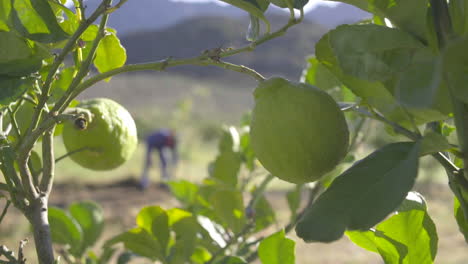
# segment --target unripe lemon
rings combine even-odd
[[[272,78],[260,83],[254,92],[255,104],[253,111],[250,131],[252,147],[259,161],[272,175],[289,182],[298,184],[317,180],[326,173],[332,170],[344,157],[347,152],[349,141],[349,133],[346,121],[342,112],[334,99],[325,92],[313,86],[305,84],[293,83],[281,78]]]
[[[97,98],[81,102],[77,107],[83,108],[89,110],[92,114],[92,118],[90,121],[77,119],[75,122],[65,122],[62,134],[63,141],[68,152],[83,150],[71,155],[71,159],[83,167],[94,170],[110,170],[116,168],[121,165],[130,158],[136,149],[137,145],[137,132],[135,123],[129,112],[119,104],[109,99],[103,98]]]

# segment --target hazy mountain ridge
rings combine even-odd
[[[245,17],[247,14],[245,11],[229,5],[219,5],[211,2],[203,3],[174,2],[167,0],[128,0],[121,9],[114,12],[110,17],[109,24],[118,30],[120,34],[124,34],[134,31],[143,31],[148,30],[161,29],[192,17],[203,16],[219,16],[231,18]],[[312,21],[330,29],[342,23],[352,23],[369,16],[367,13],[355,7],[345,4],[341,4],[334,7],[321,5],[306,13],[306,20]],[[87,0],[85,3],[88,14],[99,4],[101,0]],[[271,5],[266,13],[275,15],[288,13]]]
[[[197,56],[205,50],[215,48],[238,48],[249,43],[244,39],[248,24],[248,20],[236,18],[218,17],[210,17],[194,17],[162,30],[130,33],[121,37],[122,44],[127,48],[128,63],[142,63],[171,57],[176,58],[184,58]],[[266,75],[282,75],[289,78],[298,79],[305,64],[305,56],[313,54],[315,44],[326,31],[322,26],[306,21],[293,27],[284,35],[276,39],[271,40],[252,52],[238,54],[226,59],[235,63],[244,64],[257,70]],[[225,75],[227,71],[215,68],[190,66],[186,67],[179,67],[169,70],[200,77],[208,77]],[[286,22],[287,16],[277,16],[270,16],[273,28],[277,28]]]

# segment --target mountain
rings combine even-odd
[[[245,18],[248,14],[241,9],[228,5],[221,5],[211,2],[197,3],[179,2],[175,2],[168,0],[128,0],[122,7],[114,12],[110,17],[109,24],[118,30],[119,35],[137,31],[146,31],[150,30],[161,29],[175,24],[186,19],[199,16],[220,16],[230,18]],[[329,29],[333,28],[342,23],[352,23],[371,16],[369,14],[355,7],[345,4],[340,4],[334,7],[321,5],[306,13],[306,20],[313,21]],[[88,0],[83,3],[85,3],[87,14],[94,10],[102,0]],[[268,14],[276,15],[281,14],[288,14],[283,10],[273,6],[268,9]]]
[[[121,42],[127,48],[128,63],[140,63],[164,59],[168,57],[179,58],[185,58],[197,56],[207,49],[218,48],[238,48],[248,44],[244,37],[248,26],[248,20],[239,18],[231,18],[223,16],[208,16],[206,17],[193,17],[159,31],[142,31],[126,34],[121,37]],[[313,53],[315,44],[326,31],[324,27],[309,21],[305,21],[293,27],[285,34],[264,44],[253,52],[245,52],[225,59],[236,64],[244,64],[255,69],[266,76],[279,75],[296,80],[300,77],[301,72],[306,63],[304,57]],[[238,73],[230,74],[225,70],[212,67],[204,67],[189,66],[185,67],[178,67],[168,70],[198,77],[217,78],[225,78],[227,74],[234,78],[239,77]],[[284,15],[274,15],[270,17],[273,28],[278,28],[287,22],[288,17]]]

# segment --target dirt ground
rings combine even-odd
[[[177,207],[178,203],[171,195],[168,189],[154,183],[144,192],[140,191],[135,180],[130,178],[118,182],[107,184],[60,183],[55,185],[50,201],[50,205],[65,208],[74,201],[91,200],[98,202],[103,208],[107,224],[105,229],[104,238],[108,238],[125,229],[135,226],[135,217],[141,208],[148,205],[159,205],[165,208]],[[422,185],[418,187],[421,192],[427,194],[431,215],[436,223],[439,234],[439,252],[435,263],[448,264],[468,264],[468,249],[462,237],[458,232],[456,224],[451,216],[450,199],[450,194],[445,189],[445,185]],[[338,241],[330,244],[307,244],[296,238],[293,231],[287,235],[296,241],[296,264],[344,264],[361,263],[378,264],[383,263],[380,257],[374,253],[368,252],[354,245],[345,237]],[[12,208],[0,226],[0,244],[5,243],[5,236],[7,245],[15,244],[26,236],[30,236],[28,225],[21,215]],[[287,206],[283,191],[274,191],[267,194],[267,198],[275,209],[279,219],[287,219]],[[282,228],[280,224],[274,228]],[[28,252],[32,257],[34,252]],[[32,244],[29,249],[33,249]]]

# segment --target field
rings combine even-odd
[[[207,165],[216,155],[216,146],[221,124],[237,125],[242,116],[253,104],[251,93],[255,84],[244,77],[229,82],[201,80],[168,74],[150,73],[143,75],[129,75],[112,79],[109,83],[100,84],[83,94],[82,98],[103,96],[112,98],[121,103],[132,113],[137,121],[141,138],[152,129],[167,127],[176,128],[181,142],[180,151],[181,161],[175,173],[175,178],[197,182],[207,176]],[[151,172],[153,183],[150,189],[144,192],[139,191],[136,186],[143,160],[144,147],[141,143],[134,157],[122,167],[110,172],[99,173],[83,169],[67,160],[57,164],[56,181],[50,203],[54,206],[65,207],[73,201],[90,199],[98,202],[103,206],[107,223],[104,237],[109,237],[121,230],[132,227],[134,223],[134,218],[140,208],[146,205],[160,205],[167,208],[177,206],[177,202],[166,189],[158,187],[158,171],[155,167]],[[452,197],[446,184],[446,179],[442,170],[429,159],[425,157],[418,184],[414,187],[428,199],[429,211],[435,222],[439,233],[439,250],[436,263],[445,264],[461,264],[468,263],[468,253],[465,242],[452,216]],[[366,251],[354,245],[346,237],[332,244],[306,244],[295,237],[293,231],[288,235],[297,241],[296,248],[296,264],[320,264],[383,263],[378,255]],[[12,208],[0,226],[0,243],[15,248],[19,240],[30,237],[29,227],[24,219]],[[277,228],[283,226],[287,217],[287,207],[284,192],[293,185],[277,180],[272,183],[267,196],[278,216]],[[56,156],[64,155],[65,151],[59,137],[57,143]],[[359,151],[359,155],[366,155],[372,149],[372,145],[366,145]],[[32,242],[27,247],[27,254],[34,260]],[[376,142],[380,136],[368,136],[369,141]],[[374,130],[378,128],[373,127],[368,130]]]

